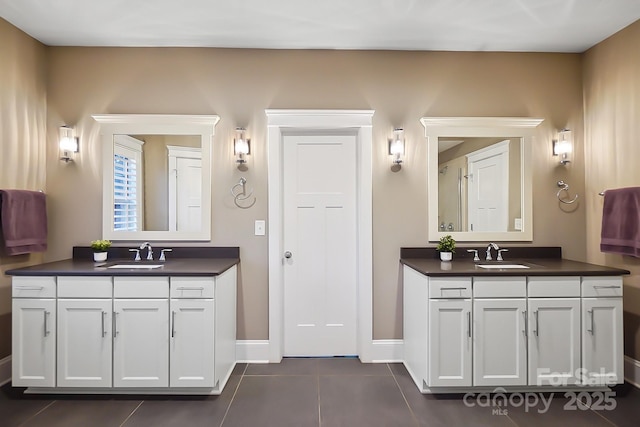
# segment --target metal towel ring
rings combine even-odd
[[[240,203],[245,201],[250,198],[254,194],[252,189],[247,195],[246,190],[246,179],[243,177],[241,177],[238,183],[234,185],[231,189],[231,193],[234,198],[234,204],[238,207],[242,209],[247,209],[253,206],[256,202],[256,197],[254,196],[252,201],[247,205]],[[236,188],[240,188],[239,192],[236,192]]]
[[[574,198],[570,200],[566,200],[561,198],[560,195],[562,191],[566,192],[568,196],[569,195],[568,188],[569,190],[569,185],[563,181],[561,180],[557,182],[557,186],[561,188],[558,190],[557,195],[556,195],[559,201],[565,204],[572,204],[577,201],[578,197],[579,197],[577,193]]]

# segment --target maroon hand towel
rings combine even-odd
[[[0,190],[0,219],[6,255],[15,255],[47,251],[47,231],[46,198],[44,193],[35,191],[19,190]]]
[[[605,192],[604,199],[600,247],[602,252],[607,252],[640,257],[640,187],[628,187],[618,189],[608,190]]]

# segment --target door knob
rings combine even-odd
[[[288,259],[292,257],[292,253],[290,251],[286,251],[284,254],[284,257]]]

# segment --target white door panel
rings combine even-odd
[[[356,144],[355,136],[287,136],[284,140],[284,236],[285,249],[293,254],[285,262],[285,355],[310,356],[349,355],[356,354],[356,267]]]

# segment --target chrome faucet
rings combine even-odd
[[[490,261],[493,259],[491,255],[491,248],[496,249],[494,250],[499,251],[500,248],[499,247],[496,243],[491,242],[488,246],[486,252],[486,261]]]
[[[147,248],[147,255],[146,260],[153,260],[153,251],[151,246],[149,242],[144,242],[140,245],[139,249],[141,250],[145,248]]]

